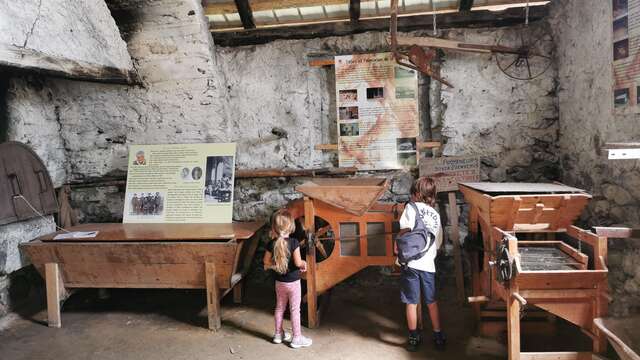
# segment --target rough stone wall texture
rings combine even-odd
[[[590,225],[615,225],[640,226],[640,173],[637,160],[607,160],[607,152],[601,149],[605,142],[636,141],[640,138],[640,117],[636,115],[615,115],[613,111],[613,98],[611,1],[594,0],[553,1],[551,21],[557,48],[558,79],[559,83],[560,135],[559,142],[564,183],[587,189],[594,196],[582,218],[583,223]],[[633,240],[609,240],[609,249],[610,286],[614,300],[609,310],[613,315],[623,315],[640,312],[640,269],[637,264],[640,259],[640,244]]]
[[[4,225],[0,225],[0,316],[2,316],[13,306],[11,298],[22,298],[25,296],[10,296],[11,289],[29,287],[29,282],[20,280],[23,278],[10,275],[14,272],[29,264],[28,260],[22,256],[19,251],[18,245],[29,241],[45,234],[55,231],[55,225],[52,215],[45,218],[36,218],[21,222],[13,223]],[[28,291],[17,291],[22,295],[29,292]]]
[[[122,69],[132,69],[132,63],[124,42],[121,37],[108,8],[103,0],[86,0],[82,1],[66,0],[51,0],[23,1],[1,0],[0,5],[0,47],[11,46],[33,50],[53,58],[69,60]]]

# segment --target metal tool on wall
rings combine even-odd
[[[529,4],[526,5],[524,24],[510,32],[504,32],[495,45],[468,43],[435,37],[421,37],[397,36],[397,24],[398,0],[391,0],[390,38],[391,48],[398,63],[421,72],[451,87],[453,86],[433,73],[438,71],[433,66],[432,62],[435,57],[437,49],[482,53],[494,55],[498,67],[504,74],[513,79],[522,80],[532,80],[542,75],[551,67],[552,59],[553,39],[548,27],[540,27],[534,30],[529,26]],[[409,47],[409,56],[405,55],[400,52],[399,47]],[[434,18],[434,35],[438,32]],[[435,7],[432,12],[435,14]],[[405,60],[408,56],[409,61]]]
[[[398,6],[398,0],[391,0],[390,28],[391,48],[393,54],[396,62],[400,65],[416,70],[452,88],[454,87],[453,85],[438,75],[437,69],[434,65],[433,62],[436,57],[436,50],[432,48],[427,49],[426,51],[421,47],[417,45],[411,45],[407,54],[401,53],[398,48],[397,24]],[[436,23],[434,18],[434,33],[437,33]],[[435,7],[434,10],[434,16],[435,14]]]

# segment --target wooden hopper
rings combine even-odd
[[[296,187],[296,190],[302,193],[306,196],[326,203],[343,210],[351,214],[358,216],[365,214],[384,192],[388,188],[388,183],[387,179],[375,178],[325,179],[318,178],[304,183]]]

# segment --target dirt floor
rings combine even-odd
[[[319,328],[311,330],[303,328],[303,332],[315,342],[309,349],[293,350],[284,345],[270,344],[273,327],[272,310],[275,302],[271,284],[251,284],[247,288],[243,305],[233,305],[229,296],[223,303],[222,330],[216,333],[206,329],[204,291],[111,289],[108,299],[100,299],[96,290],[82,290],[73,295],[64,305],[62,316],[63,327],[59,329],[45,327],[46,312],[24,310],[0,320],[0,359],[288,359],[495,359],[504,359],[503,346],[494,339],[481,339],[474,336],[473,316],[469,307],[459,306],[454,299],[455,290],[452,278],[441,281],[439,300],[444,327],[448,337],[447,349],[443,352],[436,351],[431,344],[429,321],[425,321],[426,340],[419,353],[409,353],[404,350],[406,332],[402,305],[399,300],[396,278],[381,274],[380,270],[374,268],[362,272],[334,289],[328,309]],[[555,333],[523,337],[523,349],[530,351],[588,350],[588,341],[575,329],[561,322]]]

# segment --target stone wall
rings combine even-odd
[[[595,195],[582,219],[585,225],[611,225],[640,226],[640,173],[637,160],[607,160],[607,152],[601,149],[606,142],[638,141],[640,134],[640,115],[614,115],[613,98],[611,1],[588,0],[553,1],[551,21],[557,47],[558,80],[559,84],[560,134],[559,142],[564,182],[584,189]],[[609,249],[610,286],[614,300],[609,311],[615,315],[625,315],[640,312],[640,267],[636,266],[640,258],[640,243],[636,240],[609,240]]]
[[[125,74],[132,70],[132,63],[126,48],[108,8],[103,0],[86,0],[82,1],[66,0],[40,0],[36,1],[0,1],[0,64],[22,68],[51,71],[61,74],[71,75],[83,72],[82,67],[102,72],[110,69]]]
[[[45,218],[36,218],[20,222],[3,225],[0,225],[0,317],[7,313],[12,307],[28,296],[31,291],[30,287],[32,282],[28,280],[28,273],[20,274],[15,274],[15,272],[29,264],[28,260],[20,254],[18,245],[29,241],[38,237],[55,231],[54,221],[52,215]]]

